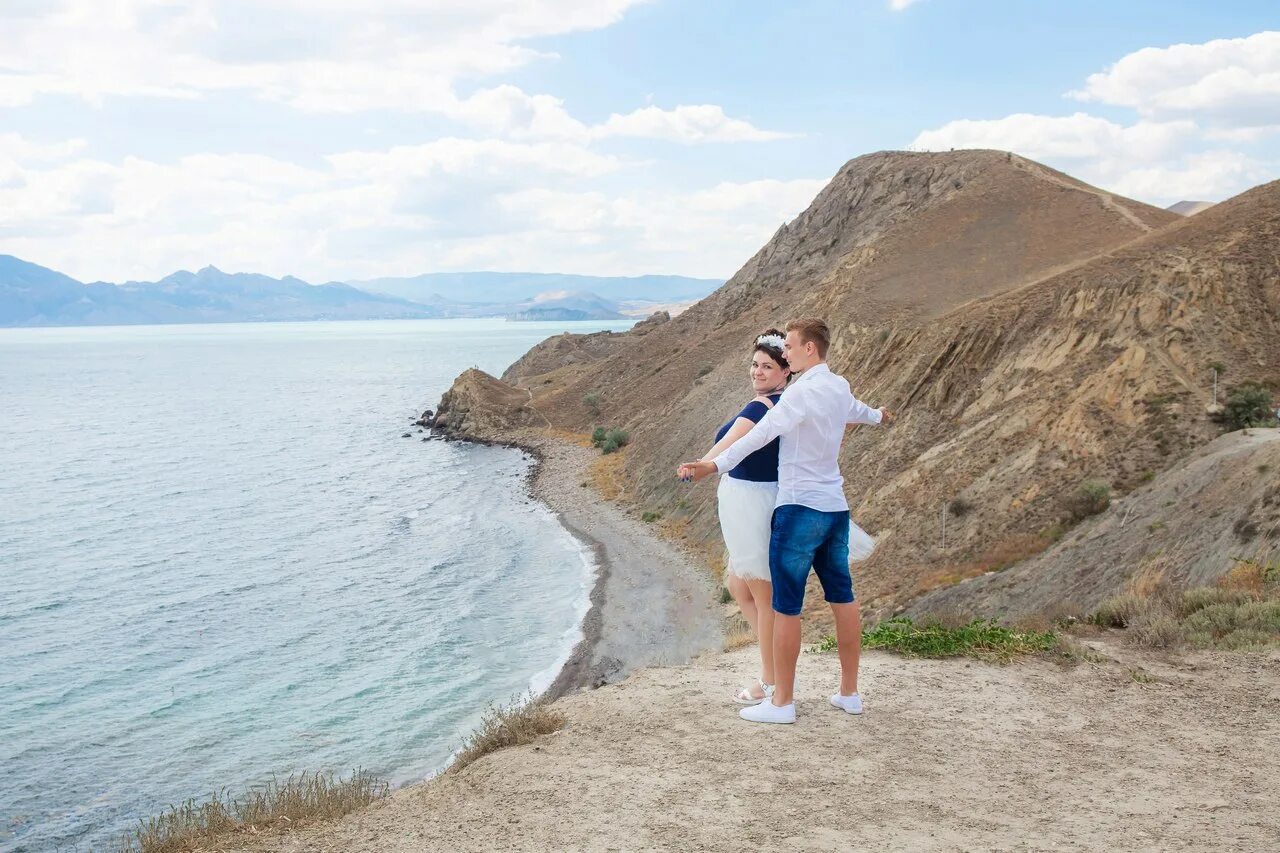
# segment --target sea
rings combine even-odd
[[[369,771],[398,786],[438,773],[491,704],[516,701],[549,685],[580,637],[595,571],[590,555],[527,490],[532,460],[519,451],[429,440],[412,422],[469,366],[497,375],[530,347],[553,333],[627,328],[629,323],[546,323],[473,320],[268,323],[0,330],[0,851],[108,849],[140,820],[183,802],[305,772]]]

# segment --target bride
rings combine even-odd
[[[728,555],[726,574],[728,588],[758,640],[761,660],[760,677],[739,690],[734,698],[739,704],[756,705],[771,695],[774,682],[772,589],[769,564],[771,521],[777,496],[779,443],[777,439],[745,458],[738,466],[720,478],[717,495],[719,520]],[[754,396],[735,417],[718,429],[715,445],[701,459],[712,460],[748,432],[778,402],[792,375],[783,351],[785,339],[781,330],[770,328],[753,340],[749,376]]]

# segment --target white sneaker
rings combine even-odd
[[[777,706],[770,700],[754,706],[744,708],[738,713],[744,721],[774,724],[793,724],[796,718],[794,702],[783,706]]]
[[[859,715],[863,713],[863,705],[860,695],[856,693],[848,696],[838,693],[830,696],[830,704],[850,714]]]

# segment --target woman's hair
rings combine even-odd
[[[785,339],[785,333],[775,328],[770,328],[757,335],[753,342],[753,353],[758,351],[767,355],[785,369],[789,369],[789,365],[783,353],[782,345],[778,342]]]

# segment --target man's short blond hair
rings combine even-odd
[[[830,334],[827,324],[821,319],[808,318],[789,321],[786,327],[787,332],[797,332],[802,342],[814,342],[819,357],[825,359],[828,351],[830,340]]]

